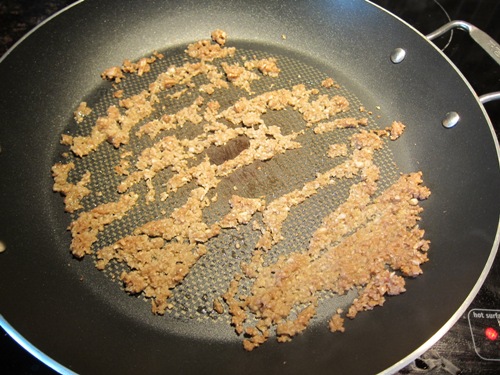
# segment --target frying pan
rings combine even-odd
[[[459,71],[432,43],[405,23],[367,1],[277,1],[143,2],[116,0],[106,2],[89,0],[73,5],[41,27],[5,56],[0,64],[2,116],[0,130],[0,224],[0,239],[7,249],[0,256],[0,309],[2,326],[35,352],[58,371],[84,373],[304,373],[359,373],[392,372],[405,365],[436,342],[463,313],[481,285],[492,264],[499,242],[499,147],[490,122],[480,101]],[[206,37],[217,27],[227,31],[233,46],[278,54],[331,74],[368,108],[379,108],[382,119],[398,119],[408,125],[404,136],[390,147],[401,172],[423,171],[426,185],[433,191],[420,222],[431,242],[430,262],[424,265],[424,275],[407,282],[407,293],[388,300],[385,306],[359,315],[343,334],[333,335],[325,327],[325,321],[317,322],[291,342],[279,345],[272,340],[249,354],[242,349],[240,339],[215,330],[207,322],[152,316],[146,302],[123,293],[105,274],[96,271],[90,259],[79,262],[69,256],[68,215],[63,213],[61,198],[52,192],[50,169],[61,153],[60,134],[66,129],[78,104],[104,87],[98,73],[126,58],[138,59],[156,50],[176,53],[181,46]],[[441,124],[451,111],[459,114],[459,123],[448,129]],[[391,62],[391,55],[397,47],[407,51],[403,62]]]

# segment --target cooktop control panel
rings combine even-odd
[[[492,361],[500,361],[500,310],[482,309],[471,309],[468,315],[468,320],[470,328],[475,351],[481,359]]]

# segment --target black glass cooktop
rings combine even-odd
[[[454,326],[433,346],[424,354],[399,372],[399,374],[500,374],[500,325],[500,260],[498,256],[483,286],[470,306]],[[496,40],[500,42],[500,2],[496,0],[372,0],[377,4],[396,14],[424,34],[428,34],[450,20],[465,20],[485,31]],[[500,90],[500,67],[462,31],[456,31],[445,35],[434,41],[451,59],[463,73],[478,95]],[[52,14],[74,1],[71,0],[2,0],[0,4],[0,56],[31,29]],[[0,374],[55,374],[52,370],[25,351],[1,329],[0,334]],[[500,101],[484,104],[498,136],[500,132]]]

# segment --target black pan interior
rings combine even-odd
[[[0,239],[7,247],[0,260],[2,282],[0,312],[31,343],[67,367],[79,373],[110,372],[135,373],[214,371],[222,373],[278,372],[371,373],[386,369],[413,354],[451,320],[478,287],[492,259],[492,248],[498,231],[499,185],[498,151],[486,115],[462,77],[435,48],[402,23],[368,3],[357,1],[283,3],[278,2],[144,3],[117,1],[84,1],[44,25],[9,54],[0,64],[2,116],[0,131],[0,196],[2,201]],[[98,72],[127,58],[137,59],[156,50],[167,51],[206,37],[215,27],[228,31],[232,45],[287,54],[303,62],[328,71],[367,107],[380,106],[382,119],[399,119],[408,125],[406,135],[391,148],[401,172],[421,170],[434,195],[426,204],[422,225],[432,243],[431,258],[421,277],[408,283],[408,291],[368,314],[360,314],[343,335],[332,335],[319,324],[284,346],[271,341],[252,353],[244,353],[238,341],[214,336],[203,324],[144,315],[137,320],[137,312],[147,312],[150,307],[139,298],[128,297],[93,267],[92,261],[75,262],[67,251],[70,239],[66,227],[70,220],[62,211],[60,196],[51,192],[50,168],[60,153],[59,139],[79,102],[103,86]],[[455,129],[445,130],[439,123],[448,111],[458,111],[462,119]],[[396,46],[407,49],[407,58],[399,65],[391,64],[389,56]]]

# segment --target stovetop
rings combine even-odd
[[[500,374],[500,338],[491,341],[485,335],[486,331],[493,340],[500,324],[500,258],[498,255],[491,270],[478,294],[464,314],[444,336],[424,354],[399,372],[399,374]],[[424,34],[430,33],[449,20],[465,20],[478,27],[500,42],[500,2],[496,0],[371,0],[399,16]],[[478,95],[500,90],[500,67],[463,32],[455,31],[434,41],[464,74]],[[55,12],[75,0],[0,0],[0,56],[28,31]],[[44,375],[55,374],[52,370],[26,352],[2,330],[0,330],[0,372],[4,374],[33,374]],[[500,139],[500,101],[484,104],[498,136]],[[485,330],[488,325],[496,327],[496,331]]]

